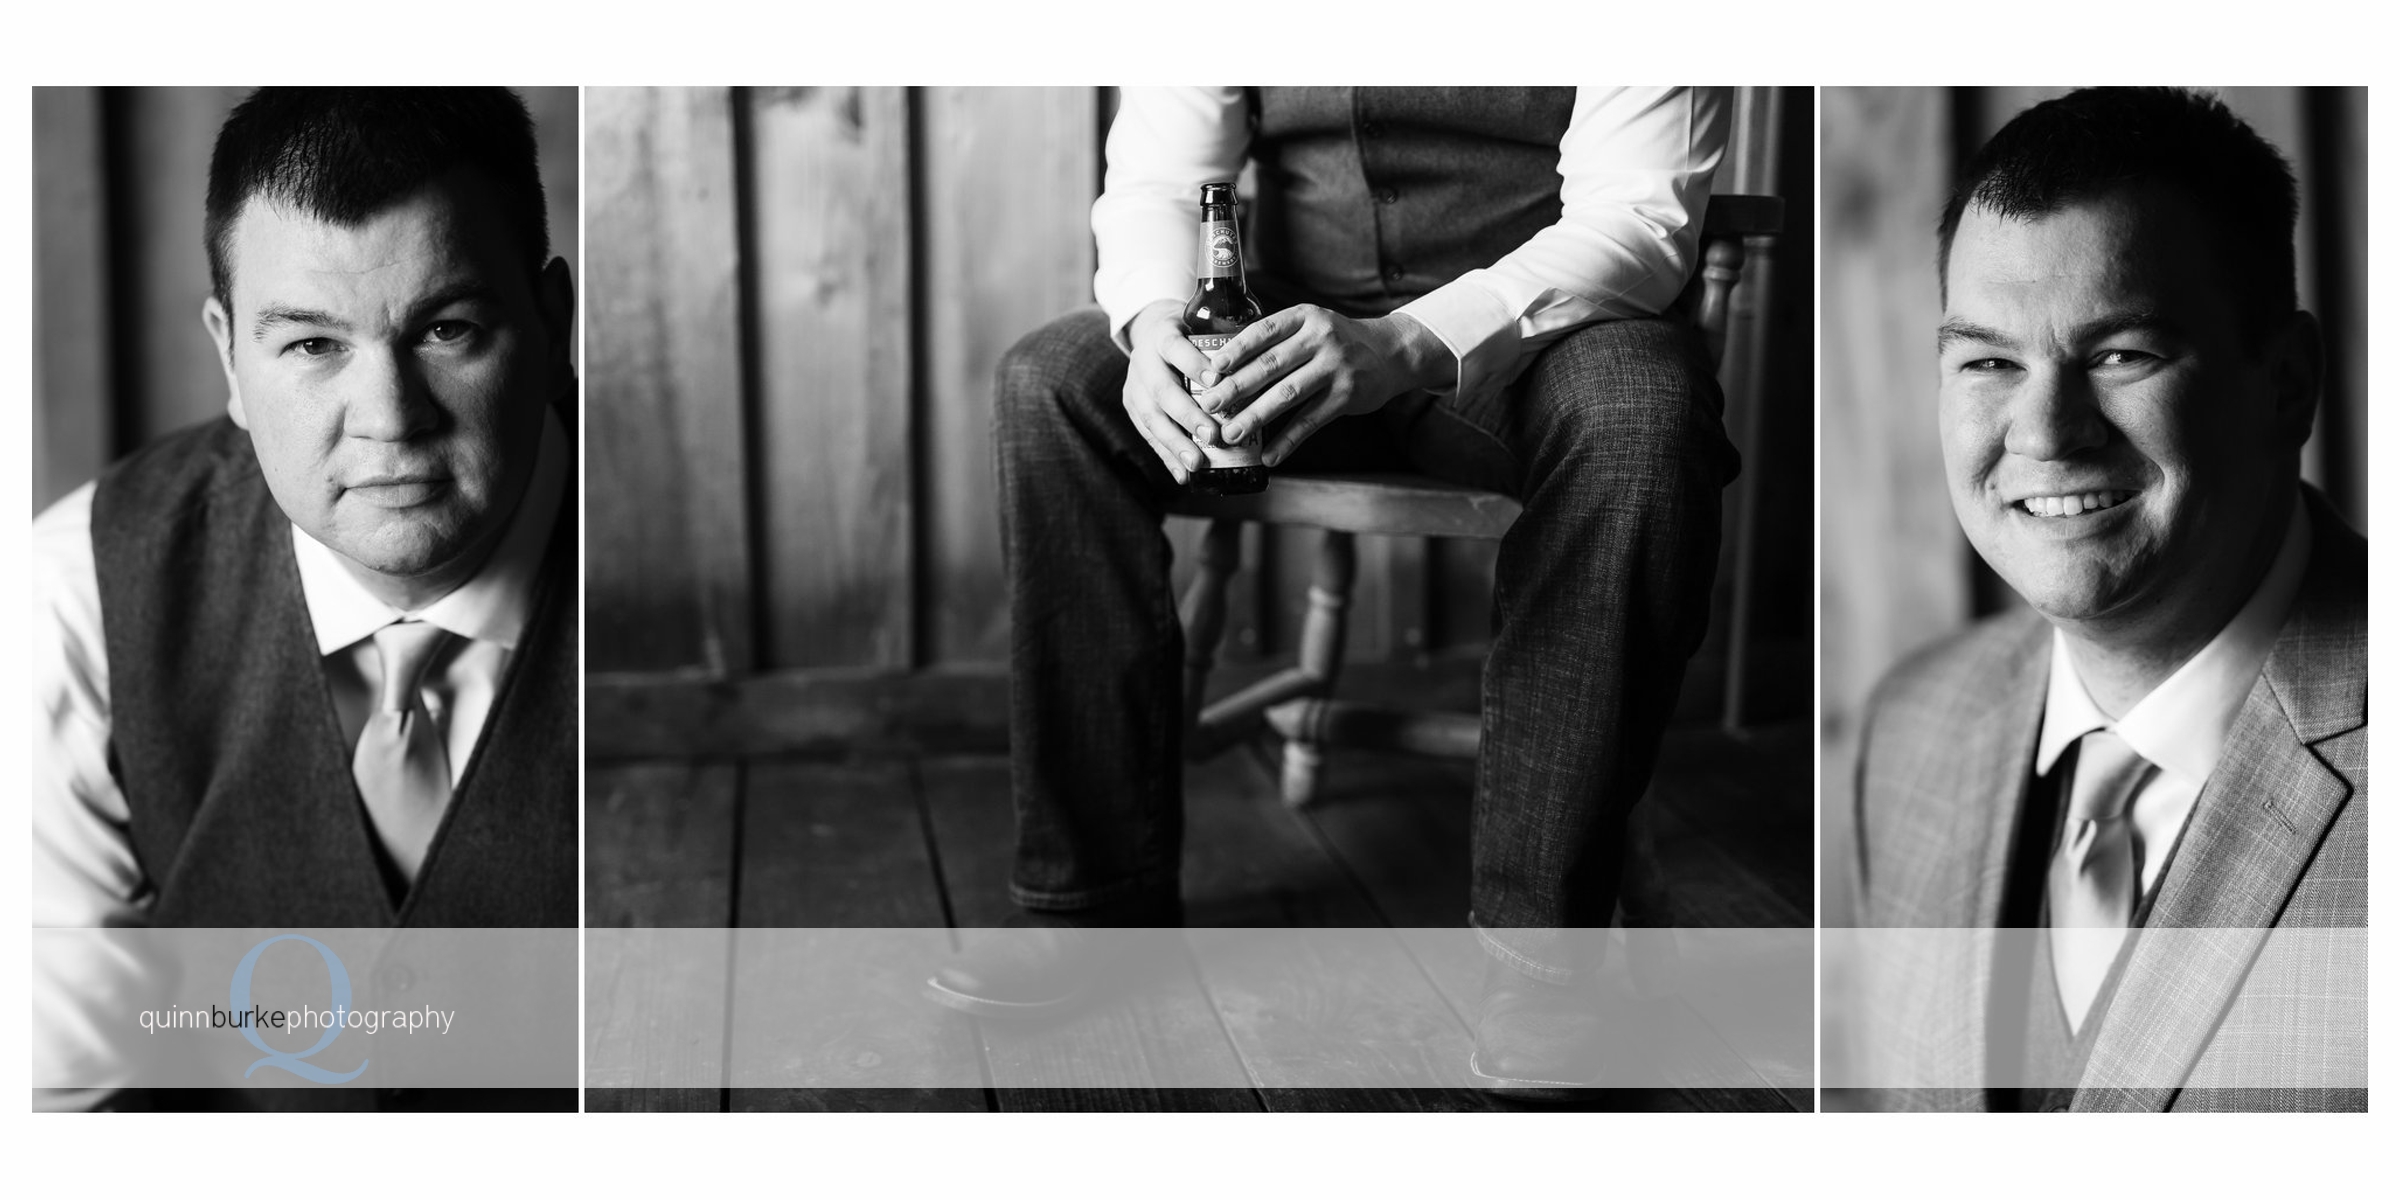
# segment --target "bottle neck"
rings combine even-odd
[[[1205,290],[1214,285],[1241,288],[1244,278],[1239,230],[1233,205],[1203,205],[1196,273],[1199,286]]]

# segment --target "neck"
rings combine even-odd
[[[2184,603],[2165,605],[2140,616],[2082,622],[2057,622],[2078,675],[2094,703],[2112,720],[2121,718],[2215,638],[2245,606],[2271,568],[2284,541],[2298,489],[2294,486],[2272,507],[2249,546],[2244,548],[2231,586],[2187,589]]]

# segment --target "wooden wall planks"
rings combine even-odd
[[[912,259],[909,96],[899,88],[774,88],[749,91],[743,109],[748,121],[745,214],[751,231],[747,277],[754,299],[756,492],[764,584],[762,659],[772,666],[914,666],[914,563],[911,369],[915,328],[911,314]]]
[[[111,457],[115,445],[112,365],[106,347],[109,337],[109,262],[101,95],[89,88],[33,88],[36,226],[33,249],[38,302],[33,304],[34,400],[32,404],[33,500],[36,510],[98,473]]]
[[[927,661],[1004,661],[1008,638],[990,424],[995,369],[1003,353],[1021,337],[1056,317],[1090,303],[1094,255],[1088,215],[1100,169],[1095,88],[926,88],[919,97],[921,318],[925,326],[921,495],[925,554],[922,601]]]
[[[747,479],[733,107],[726,89],[590,89],[589,240],[598,247],[585,291],[592,330],[587,387],[587,608],[593,661],[618,669],[698,667],[718,675],[749,669],[753,661]]]

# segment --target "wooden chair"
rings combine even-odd
[[[1517,518],[1521,505],[1504,495],[1412,475],[1283,473],[1261,493],[1227,497],[1183,494],[1167,507],[1171,513],[1209,520],[1198,554],[1198,573],[1184,597],[1186,754],[1201,761],[1269,727],[1283,739],[1281,789],[1285,803],[1298,808],[1314,798],[1321,774],[1324,746],[1342,744],[1451,757],[1475,757],[1480,742],[1480,718],[1472,713],[1400,711],[1333,698],[1346,638],[1346,613],[1355,572],[1355,535],[1364,534],[1499,540]],[[1239,568],[1242,522],[1308,526],[1323,529],[1295,664],[1204,708],[1206,684],[1224,628],[1228,584]],[[1742,277],[1748,237],[1770,238],[1780,232],[1783,203],[1777,196],[1721,195],[1712,197],[1704,218],[1698,320],[1721,373],[1732,293]]]

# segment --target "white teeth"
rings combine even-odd
[[[2131,497],[2132,492],[2124,490],[2104,490],[2078,494],[2026,497],[2018,504],[2031,515],[2042,517],[2071,517],[2116,506]]]

